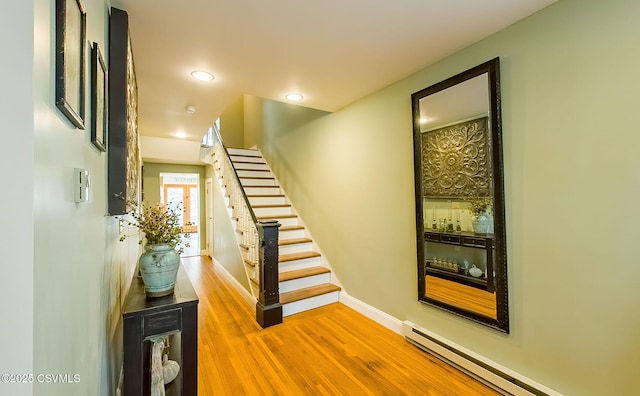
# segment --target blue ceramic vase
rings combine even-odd
[[[179,253],[171,245],[165,244],[146,244],[144,253],[141,256],[139,262],[140,271],[145,288],[146,295],[149,297],[162,297],[173,293],[180,261]]]

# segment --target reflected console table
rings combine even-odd
[[[457,233],[430,231],[424,231],[424,242],[438,243],[445,245],[450,245],[476,249],[481,249],[485,251],[486,260],[482,268],[485,277],[480,277],[476,278],[467,274],[460,268],[452,272],[451,270],[444,270],[434,267],[430,259],[426,259],[426,265],[425,270],[426,274],[431,275],[471,286],[493,292],[495,291],[494,278],[494,258],[495,242],[493,234],[477,234],[466,232]]]
[[[156,298],[147,298],[144,291],[144,286],[140,278],[134,277],[122,309],[124,341],[123,374],[124,396],[141,396],[150,394],[150,338],[165,335],[171,335],[170,358],[180,363],[180,374],[166,389],[166,395],[197,396],[197,307],[199,299],[184,269],[180,266],[173,295]]]

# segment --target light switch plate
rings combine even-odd
[[[90,182],[89,171],[85,169],[75,168],[74,171],[74,200],[76,203],[83,202],[88,202],[89,198],[89,190]]]

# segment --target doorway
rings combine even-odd
[[[190,246],[183,246],[184,250],[180,257],[197,256],[200,254],[200,195],[199,174],[195,173],[160,173],[160,190],[161,202],[171,207],[181,208],[178,212],[183,231],[182,238],[183,242]]]

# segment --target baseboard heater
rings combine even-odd
[[[418,347],[479,380],[502,394],[510,395],[563,396],[561,394],[519,374],[449,341],[416,325],[409,321],[403,321],[402,326],[402,332],[407,340]]]

